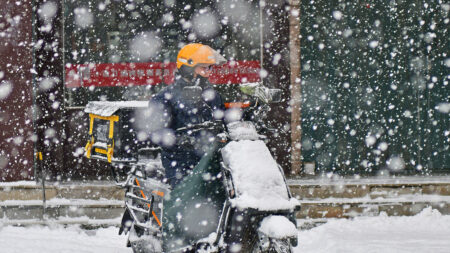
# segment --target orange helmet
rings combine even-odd
[[[199,64],[218,65],[225,63],[227,60],[216,51],[209,46],[198,43],[192,43],[184,46],[179,52],[177,56],[177,68],[180,69],[183,65],[189,67],[194,67]]]

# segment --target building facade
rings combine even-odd
[[[387,4],[376,1],[315,1],[307,4],[296,1],[249,1],[239,0],[219,1],[167,0],[163,1],[37,0],[8,1],[0,9],[0,33],[2,61],[0,65],[0,128],[0,181],[29,180],[39,177],[42,169],[51,180],[105,179],[109,174],[109,164],[85,159],[82,152],[87,140],[88,118],[82,111],[88,101],[145,100],[161,88],[173,82],[176,54],[183,43],[202,42],[221,51],[231,63],[215,70],[212,82],[225,92],[238,83],[261,80],[267,87],[283,89],[284,101],[272,107],[269,123],[278,131],[270,136],[269,146],[289,176],[333,174],[348,175],[408,174],[421,175],[450,173],[449,142],[449,44],[448,37],[449,5],[438,1],[391,1]],[[299,73],[295,72],[294,59],[298,59]],[[296,149],[299,161],[290,160]],[[296,114],[296,108],[301,108],[301,114]]]

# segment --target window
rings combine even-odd
[[[243,77],[247,82],[249,77],[258,78],[260,50],[259,1],[238,1],[234,0],[224,1],[203,1],[187,0],[183,1],[167,0],[141,0],[127,1],[105,0],[66,0],[64,4],[64,47],[66,102],[67,106],[84,106],[88,101],[103,100],[145,100],[163,86],[172,83],[176,68],[174,63],[179,49],[186,43],[197,42],[206,44],[220,51],[228,60],[240,63],[239,68],[234,64],[226,66],[222,69],[214,69],[217,75],[229,75],[225,78],[218,78],[223,82],[240,82]]]

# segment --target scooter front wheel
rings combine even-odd
[[[129,232],[129,240],[133,253],[161,253],[162,251],[161,242],[156,237],[143,233],[138,232],[139,228],[138,228],[134,225],[133,225]]]
[[[276,239],[272,238],[267,242],[266,242],[259,240],[258,243],[254,244],[254,249],[253,247],[252,253],[291,253],[293,252],[293,248],[289,239]]]

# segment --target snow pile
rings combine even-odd
[[[86,106],[84,112],[106,117],[109,116],[113,115],[117,110],[124,108],[144,108],[148,107],[148,101],[92,101],[94,102],[89,102]]]
[[[417,215],[409,217],[389,217],[384,214],[377,217],[361,217],[353,219],[344,219],[330,220],[325,224],[307,231],[301,231],[299,234],[299,246],[295,248],[295,252],[301,252],[305,253],[310,252],[318,253],[322,252],[326,253],[335,252],[386,252],[450,252],[450,215],[441,215],[438,211],[427,208]]]
[[[265,217],[262,221],[259,228],[259,231],[271,238],[284,239],[282,238],[296,237],[298,232],[296,226],[284,216],[273,215],[271,216]]]
[[[263,141],[257,141],[243,140],[241,141],[233,141],[226,145],[221,151],[225,165],[230,168],[232,176],[234,181],[236,193],[236,198],[232,200],[233,204],[240,208],[253,208],[261,210],[293,209],[298,202],[296,199],[289,199],[288,193],[284,179],[275,161]]]

